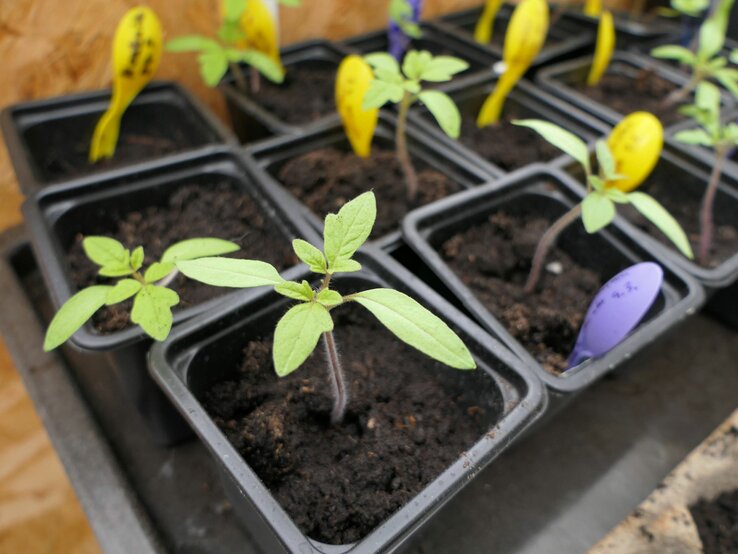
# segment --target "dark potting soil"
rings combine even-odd
[[[561,151],[543,139],[530,129],[513,125],[510,121],[521,118],[517,113],[505,113],[498,124],[485,127],[480,129],[476,124],[476,114],[470,114],[462,119],[462,128],[460,138],[460,142],[476,152],[484,158],[505,171],[511,171],[535,162],[547,162],[560,155]]]
[[[208,141],[195,127],[182,119],[180,111],[158,104],[143,104],[127,112],[122,119],[119,139],[114,157],[91,164],[88,160],[90,144],[95,127],[101,114],[90,114],[58,119],[31,127],[24,134],[31,150],[38,156],[36,162],[45,179],[52,181],[90,174],[102,170],[106,170],[136,162],[156,158],[202,145]]]
[[[551,223],[547,218],[512,216],[500,210],[486,220],[454,235],[440,246],[439,250],[452,269],[484,305],[549,373],[557,374],[566,369],[566,361],[574,346],[579,329],[590,302],[603,282],[595,272],[577,265],[563,250],[554,247],[547,256],[546,265],[557,262],[561,265],[561,272],[556,275],[544,269],[536,291],[532,294],[525,294],[523,288],[530,269],[530,263],[539,240]]]
[[[282,121],[289,124],[300,125],[312,122],[335,111],[335,93],[334,95],[336,65],[328,62],[322,63],[313,62],[309,64],[299,64],[287,67],[285,79],[282,84],[273,83],[262,77],[259,90],[253,97],[258,104]]]
[[[692,517],[696,524],[703,547],[704,554],[733,554],[738,552],[738,489],[723,493],[712,501],[702,499],[689,507]]]
[[[165,206],[151,206],[141,210],[109,214],[109,225],[104,228],[82,228],[66,254],[73,282],[80,288],[96,284],[110,284],[115,281],[97,275],[99,267],[86,258],[81,242],[85,236],[96,235],[109,236],[118,240],[131,250],[140,245],[144,247],[145,256],[144,269],[151,263],[158,260],[165,250],[174,243],[188,238],[209,237],[226,239],[241,245],[241,249],[229,256],[241,258],[257,259],[268,262],[281,270],[297,263],[289,241],[272,221],[267,218],[258,204],[251,198],[228,183],[221,183],[210,187],[194,184],[181,186],[171,195]],[[180,303],[174,307],[175,311],[199,304],[229,291],[223,288],[205,285],[178,275],[169,287],[180,295]],[[127,328],[130,324],[130,310],[133,302],[129,301],[100,309],[92,319],[98,332],[108,333]]]
[[[575,86],[588,97],[624,115],[637,111],[646,111],[654,114],[665,125],[670,125],[685,118],[678,113],[677,106],[664,106],[664,100],[677,86],[673,83],[659,76],[650,70],[642,69],[637,73],[636,78],[629,76],[610,72],[605,74],[596,86],[586,86],[581,82]]]
[[[371,238],[377,238],[397,229],[405,214],[413,208],[439,199],[459,190],[460,186],[441,173],[415,164],[419,182],[418,198],[412,202],[407,199],[404,175],[393,151],[385,151],[374,147],[369,158],[363,159],[350,152],[345,152],[331,147],[313,151],[289,160],[278,171],[277,178],[287,189],[304,203],[315,213],[322,218],[328,213],[336,213],[343,204],[366,191],[373,190],[377,197],[377,218]]]
[[[207,411],[301,529],[309,537],[332,545],[356,542],[401,507],[486,433],[485,410],[501,410],[501,406],[487,408],[467,402],[461,393],[442,384],[436,372],[456,371],[436,363],[398,340],[358,306],[346,306],[336,313],[336,338],[349,385],[349,403],[343,423],[334,426],[329,423],[332,401],[323,348],[319,346],[302,367],[286,378],[277,378],[273,369],[271,337],[247,343],[237,379],[218,384],[204,395],[203,404]]]

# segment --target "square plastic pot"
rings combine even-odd
[[[530,118],[541,119],[555,123],[567,129],[588,142],[592,142],[609,132],[609,126],[588,114],[581,111],[537,87],[524,79],[518,82],[507,98],[502,112],[503,117],[513,111],[519,118]],[[465,157],[488,172],[491,178],[495,178],[520,168],[507,169],[500,167],[491,160],[482,156],[470,145],[463,143],[463,136],[458,140],[452,140],[439,130],[436,121],[427,109],[421,105],[411,107],[409,119],[419,128],[429,135],[436,135],[438,141],[444,143],[446,151],[453,151]],[[476,82],[454,84],[440,89],[451,96],[459,109],[462,119],[475,120],[485,100],[494,89],[497,82],[496,78],[486,77]],[[543,162],[556,163],[571,158],[562,153],[551,160],[533,160],[529,163]]]
[[[108,106],[111,92],[106,90],[63,96],[17,104],[6,108],[0,115],[0,124],[21,191],[27,195],[43,187],[73,180],[92,174],[101,174],[146,162],[146,158],[117,162],[87,163],[87,153],[95,125]],[[176,150],[169,155],[189,151],[210,145],[235,142],[235,137],[202,104],[179,85],[173,82],[154,82],[146,87],[126,110],[121,123],[121,137],[151,133],[176,142]],[[78,171],[59,166],[75,156],[81,165]]]
[[[507,346],[548,386],[553,400],[559,400],[579,392],[618,366],[697,309],[704,300],[704,291],[695,280],[667,258],[661,259],[628,230],[619,217],[606,229],[594,235],[587,234],[579,223],[568,228],[556,244],[579,264],[601,273],[604,281],[626,267],[642,261],[657,261],[664,270],[664,283],[660,294],[644,321],[621,343],[600,358],[591,359],[560,375],[548,373],[493,315],[451,269],[436,250],[441,243],[461,230],[468,228],[500,210],[516,213],[534,213],[554,219],[582,199],[584,189],[569,176],[559,170],[539,164],[511,174],[494,184],[476,188],[418,209],[407,216],[403,226],[403,234],[409,244],[484,327]]]
[[[546,42],[531,65],[529,73],[535,72],[538,68],[594,50],[596,31],[590,24],[584,25],[570,18],[560,17],[553,25],[549,27]],[[503,46],[505,33],[515,6],[503,4],[500,8],[494,20],[493,41],[488,44],[477,43],[474,39],[474,30],[482,12],[482,6],[446,15],[432,22],[434,26],[450,35],[456,36],[491,54],[498,59],[503,59]],[[551,17],[552,21],[556,8],[553,7]]]
[[[313,540],[302,533],[205,411],[198,398],[207,389],[236,371],[245,341],[263,335],[286,310],[291,302],[264,288],[255,296],[239,298],[237,302],[177,328],[166,342],[155,345],[150,354],[151,373],[193,427],[212,454],[221,472],[224,487],[242,521],[265,552],[338,553],[398,552],[425,524],[431,524],[433,514],[519,436],[546,408],[546,394],[540,382],[507,350],[396,263],[377,252],[369,254],[365,251],[359,258],[364,268],[362,272],[337,279],[337,288],[347,290],[357,287],[390,286],[411,295],[446,321],[462,338],[477,360],[479,370],[472,372],[444,371],[438,375],[452,387],[469,394],[481,406],[497,406],[498,417],[488,421],[490,430],[461,457],[431,482],[415,497],[360,541],[354,544],[328,545]]]
[[[536,75],[536,84],[553,95],[612,125],[616,124],[627,114],[618,112],[608,106],[592,100],[582,92],[574,88],[573,84],[584,83],[588,74],[592,60],[591,55],[558,64],[543,69]],[[613,56],[607,72],[631,76],[642,70],[652,70],[654,74],[680,87],[688,81],[688,76],[677,70],[660,63],[656,63],[655,59],[629,52],[616,52]],[[729,94],[721,92],[722,104],[723,108],[729,110],[735,106],[735,102]],[[676,128],[682,121],[664,127],[664,136],[671,136]],[[632,111],[639,111],[635,107]]]
[[[334,108],[316,120],[303,124],[291,124],[279,118],[238,89],[233,78],[229,72],[219,86],[224,95],[233,128],[241,143],[246,144],[277,135],[299,134],[307,128],[336,113]],[[321,40],[314,40],[289,46],[281,50],[282,62],[286,72],[285,80],[289,82],[291,69],[298,68],[328,68],[337,70],[340,62],[348,54],[339,44]]]
[[[274,221],[288,244],[295,236],[318,241],[312,228],[292,208],[292,204],[283,200],[278,192],[267,189],[253,176],[252,162],[238,152],[223,147],[123,171],[102,178],[92,178],[38,192],[24,204],[23,209],[33,248],[52,301],[57,309],[78,291],[71,277],[65,253],[77,234],[96,225],[104,226],[110,211],[135,210],[163,204],[182,183],[198,183],[205,187],[214,180],[230,183],[261,206],[266,217]],[[100,334],[89,321],[70,339],[67,353],[78,371],[112,371],[147,423],[157,443],[167,445],[191,436],[191,431],[147,374],[145,357],[152,341],[138,326],[107,334]],[[231,295],[227,294],[174,313],[174,327],[193,316],[209,311],[219,304],[230,301]]]
[[[278,180],[278,174],[282,166],[291,159],[315,150],[332,147],[350,153],[351,148],[338,115],[300,136],[278,137],[247,148],[247,152],[255,158],[261,170],[260,176],[270,188],[278,189],[281,193],[287,195],[302,206],[302,211],[316,230],[322,233],[323,218],[313,212],[283,187]],[[418,167],[421,164],[446,175],[459,185],[460,190],[478,185],[489,180],[490,176],[487,171],[455,152],[449,150],[437,141],[437,137],[424,132],[408,123],[407,130],[408,151]],[[396,117],[382,109],[374,136],[373,148],[394,149]],[[397,230],[378,238],[373,242],[382,247],[390,247],[401,240],[399,221]],[[404,186],[403,182],[398,182],[398,186]]]

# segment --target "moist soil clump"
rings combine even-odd
[[[349,387],[349,404],[342,424],[329,424],[332,401],[324,350],[318,347],[301,368],[286,378],[278,378],[273,370],[271,337],[246,343],[240,368],[235,379],[217,384],[203,396],[203,406],[303,532],[313,539],[332,544],[344,544],[358,541],[417,494],[427,484],[432,481],[488,430],[485,422],[501,413],[500,399],[495,399],[491,406],[476,406],[459,391],[441,383],[439,372],[453,371],[400,342],[357,306],[345,306],[336,316],[336,337]]]
[[[346,152],[333,148],[326,148],[306,153],[290,160],[279,169],[277,177],[282,184],[322,219],[326,214],[337,212],[343,204],[366,191],[373,190],[377,197],[378,213],[372,235],[375,239],[396,230],[406,213],[416,207],[439,199],[459,190],[460,186],[441,173],[415,164],[419,183],[417,199],[410,201],[407,197],[405,178],[394,152],[373,148],[369,158],[363,159],[350,152]]]
[[[715,499],[710,501],[702,499],[689,507],[693,519],[697,527],[702,544],[704,554],[730,554],[738,552],[738,489],[723,493]]]
[[[546,264],[560,264],[561,273],[555,274],[544,269],[534,294],[526,294],[523,290],[535,249],[541,237],[552,223],[546,218],[511,215],[501,210],[478,224],[454,235],[440,246],[440,252],[451,268],[482,303],[549,373],[558,374],[567,368],[566,361],[574,346],[579,329],[593,296],[602,284],[600,276],[588,269],[578,265],[564,252],[555,246],[548,254]]]
[[[267,261],[281,270],[297,263],[289,241],[274,223],[265,216],[261,207],[243,191],[236,190],[231,183],[224,182],[208,187],[199,184],[183,185],[172,194],[165,205],[148,207],[141,210],[109,214],[109,227],[87,228],[81,225],[82,231],[76,237],[68,251],[67,258],[74,284],[80,289],[95,284],[111,284],[116,281],[96,275],[100,268],[87,258],[82,247],[84,236],[102,235],[114,238],[131,250],[140,245],[144,247],[145,256],[144,269],[159,258],[169,246],[184,239],[205,237],[220,238],[232,241],[240,245],[242,249],[229,256]],[[225,293],[228,289],[209,286],[187,279],[180,273],[169,286],[178,293],[181,302],[172,309],[176,311],[198,304]],[[132,301],[122,303],[100,309],[92,319],[98,332],[109,333],[129,327]]]
[[[684,116],[678,113],[677,106],[663,106],[664,99],[677,88],[677,85],[659,76],[652,71],[643,69],[639,71],[635,77],[613,73],[606,73],[596,86],[586,86],[581,83],[577,83],[577,88],[588,97],[597,102],[605,105],[621,114],[626,115],[636,111],[646,111],[654,114],[665,125],[670,125],[684,119]]]

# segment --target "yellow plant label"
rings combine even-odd
[[[663,128],[659,120],[653,114],[646,112],[634,112],[623,119],[612,131],[608,140],[608,144],[615,162],[615,172],[625,177],[607,184],[624,192],[628,192],[636,188],[648,177],[658,161],[663,147]]]
[[[615,32],[612,14],[610,11],[604,11],[600,17],[595,51],[592,65],[587,80],[587,85],[592,86],[597,84],[606,70],[610,62],[615,45]]]
[[[372,69],[364,59],[357,55],[348,55],[341,63],[337,72],[335,92],[336,104],[347,136],[356,155],[365,158],[369,156],[371,149],[371,143],[377,123],[379,110],[378,108],[367,110],[362,109],[363,99],[374,77]]]
[[[505,70],[492,93],[486,100],[481,109],[477,119],[477,125],[481,127],[496,123],[499,119],[505,99],[517,82],[526,72],[544,44],[548,30],[549,12],[546,0],[523,0],[515,9],[509,23],[504,42],[503,59],[505,66]]]
[[[256,50],[268,56],[282,68],[279,48],[277,28],[273,17],[268,7],[263,0],[248,0],[247,7],[242,16],[240,21],[242,30],[246,38],[241,47]]]
[[[488,44],[492,39],[495,18],[504,0],[487,0],[480,17],[476,24],[474,31],[474,37],[475,41],[481,44]]]
[[[147,7],[139,6],[131,9],[123,16],[115,32],[112,49],[112,58],[114,71],[112,97],[108,109],[99,120],[94,132],[89,154],[90,163],[113,156],[118,139],[121,117],[130,103],[152,78],[158,67],[162,51],[162,31],[160,22],[154,11]]]
[[[584,14],[591,17],[598,17],[602,12],[602,0],[586,0],[584,8]]]

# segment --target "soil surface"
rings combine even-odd
[[[705,554],[730,554],[738,552],[738,489],[723,493],[713,501],[701,500],[689,507],[692,516],[697,526]]]
[[[601,103],[624,115],[637,111],[645,111],[653,113],[665,125],[669,125],[684,119],[683,115],[679,114],[677,110],[678,106],[663,106],[663,100],[676,88],[675,84],[657,75],[652,71],[643,69],[639,71],[635,79],[629,76],[613,73],[606,73],[597,85],[590,87],[578,82],[576,86],[579,90],[594,101]]]
[[[530,269],[530,263],[539,240],[551,223],[547,218],[513,216],[501,211],[490,216],[487,220],[453,236],[440,246],[440,252],[451,268],[482,303],[530,353],[548,373],[557,374],[566,369],[566,361],[574,346],[580,326],[593,296],[602,284],[600,276],[590,270],[577,265],[568,255],[558,248],[553,248],[548,255],[546,265],[557,261],[562,267],[558,276],[544,269],[536,291],[529,295],[522,291]]]
[[[254,101],[285,123],[296,125],[301,125],[315,121],[326,115],[336,111],[334,95],[336,65],[328,62],[322,63],[288,65],[285,80],[282,84],[273,83],[262,77],[259,90],[255,95],[250,90],[248,95],[253,97]]]
[[[460,142],[503,170],[511,171],[535,162],[547,162],[560,155],[561,151],[543,139],[536,133],[529,129],[513,125],[510,121],[521,118],[519,114],[513,113],[504,115],[498,124],[481,128],[476,126],[476,114],[467,114],[462,119]]]
[[[182,115],[179,111],[159,105],[142,105],[130,110],[123,116],[119,140],[113,158],[91,164],[88,160],[90,142],[100,114],[90,114],[69,118],[64,118],[31,127],[24,136],[37,157],[36,162],[45,179],[52,181],[84,175],[125,165],[134,162],[157,158],[204,144],[210,139],[203,136],[187,121],[182,121]]]
[[[369,158],[363,159],[350,152],[345,152],[332,148],[316,150],[289,160],[278,171],[277,178],[286,188],[322,219],[328,213],[336,213],[342,205],[365,191],[373,190],[377,197],[377,218],[371,237],[375,239],[397,229],[405,214],[413,208],[437,200],[460,190],[460,186],[439,172],[423,168],[421,164],[415,163],[419,184],[418,196],[415,201],[409,201],[406,194],[405,177],[393,151],[385,151],[374,147]]]
[[[141,210],[109,214],[109,226],[102,228],[90,228],[80,225],[81,230],[66,255],[73,281],[80,289],[94,284],[111,284],[116,281],[97,275],[98,267],[87,258],[82,247],[83,237],[91,235],[104,235],[117,239],[130,249],[143,245],[145,253],[144,269],[159,258],[168,247],[177,242],[188,238],[207,237],[221,238],[241,244],[241,250],[234,253],[233,257],[257,259],[271,263],[280,270],[297,263],[289,241],[271,220],[265,216],[261,207],[242,191],[235,190],[232,184],[224,182],[211,187],[194,184],[181,186],[172,195],[165,206],[152,206]],[[172,309],[178,311],[226,293],[231,289],[208,286],[188,279],[179,274],[169,287],[180,295],[180,303]],[[128,301],[98,310],[93,319],[94,325],[101,333],[109,333],[129,327],[132,302]]]
[[[356,542],[416,495],[425,485],[434,479],[487,431],[484,421],[494,420],[502,406],[478,406],[464,399],[463,394],[441,383],[435,372],[455,371],[433,361],[399,341],[358,306],[346,306],[336,313],[336,337],[350,389],[348,410],[342,424],[329,424],[332,402],[323,349],[320,345],[302,367],[286,378],[277,378],[272,367],[272,338],[247,343],[238,379],[218,384],[206,393],[202,404],[304,533],[313,539],[332,544]]]

